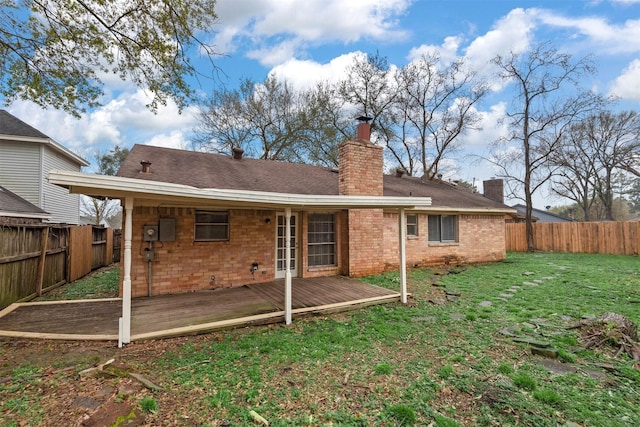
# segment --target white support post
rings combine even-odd
[[[131,327],[131,274],[132,252],[132,217],[134,201],[132,197],[125,197],[125,204],[124,244],[123,267],[123,276],[122,314],[119,343],[126,344],[130,343]]]
[[[405,210],[400,207],[399,212],[399,265],[401,288],[400,292],[401,296],[401,302],[406,305],[407,302],[407,282],[406,259],[406,219]]]
[[[291,270],[290,266],[291,262],[291,208],[285,208],[285,281],[285,324],[289,325],[292,321],[292,285]]]

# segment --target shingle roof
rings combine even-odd
[[[319,166],[246,158],[237,160],[230,156],[141,145],[134,145],[118,172],[116,176],[186,185],[198,188],[211,188],[245,190],[309,195],[338,195],[339,180],[337,170]],[[436,181],[425,181],[409,176],[398,177],[394,175],[384,175],[384,196],[402,196],[431,197],[433,208],[472,209],[504,209],[509,207],[480,195],[456,187],[448,183]],[[141,161],[151,161],[151,173],[141,173]]]
[[[41,214],[44,216],[49,215],[45,211],[39,208],[28,201],[1,186],[0,187],[0,211],[27,214]]]
[[[43,133],[17,118],[6,111],[0,109],[0,134],[17,136],[41,138],[48,139],[49,137]]]
[[[338,190],[338,173],[324,167],[275,161],[246,158],[239,160],[234,159],[230,156],[141,145],[134,145],[118,172],[117,176],[187,185],[199,188],[214,188],[302,194],[336,195]],[[151,173],[141,173],[141,161],[151,161]]]

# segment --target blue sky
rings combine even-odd
[[[354,54],[378,52],[396,66],[403,66],[422,53],[437,51],[444,58],[464,57],[470,66],[489,77],[492,72],[487,62],[497,54],[506,54],[510,51],[525,52],[539,42],[551,40],[559,50],[570,52],[578,59],[590,54],[595,56],[599,73],[582,84],[600,93],[620,97],[618,108],[640,110],[640,0],[338,0],[218,0],[216,11],[220,20],[210,34],[204,35],[225,55],[216,62],[221,69],[220,82],[201,81],[202,94],[208,93],[216,83],[235,85],[242,77],[261,81],[272,72],[299,87],[305,87],[319,80],[339,78]],[[136,143],[181,148],[189,147],[197,109],[191,106],[180,114],[174,104],[161,108],[156,115],[144,109],[148,99],[144,91],[107,76],[103,106],[93,110],[78,120],[60,111],[44,110],[29,102],[18,101],[5,108],[10,112],[89,160],[97,150],[105,151],[116,145],[130,146]],[[465,145],[471,151],[482,154],[491,142],[505,131],[499,119],[503,116],[510,92],[504,88],[497,89],[478,109],[483,118],[483,130],[465,135]],[[495,174],[487,165],[470,166],[460,159],[452,159],[456,171],[451,178],[481,181]],[[563,203],[540,194],[536,205]],[[207,61],[201,61],[204,73],[210,72]]]

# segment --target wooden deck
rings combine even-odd
[[[249,284],[240,287],[190,293],[139,298],[132,299],[131,341],[203,333],[218,329],[257,323],[274,323],[284,321],[284,280],[277,280],[269,283]],[[12,304],[0,313],[0,336],[57,339],[95,340],[118,340],[118,320],[122,312],[122,301],[118,299],[38,302]],[[305,314],[332,310],[345,310],[359,306],[396,301],[401,297],[399,293],[343,277],[325,277],[308,279],[294,278],[292,282],[292,311],[294,318]]]

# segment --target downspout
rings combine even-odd
[[[147,258],[148,264],[148,296],[151,297],[152,295],[152,280],[153,276],[152,271],[152,265],[154,256],[153,247],[153,241],[150,241],[147,255],[148,259]]]

